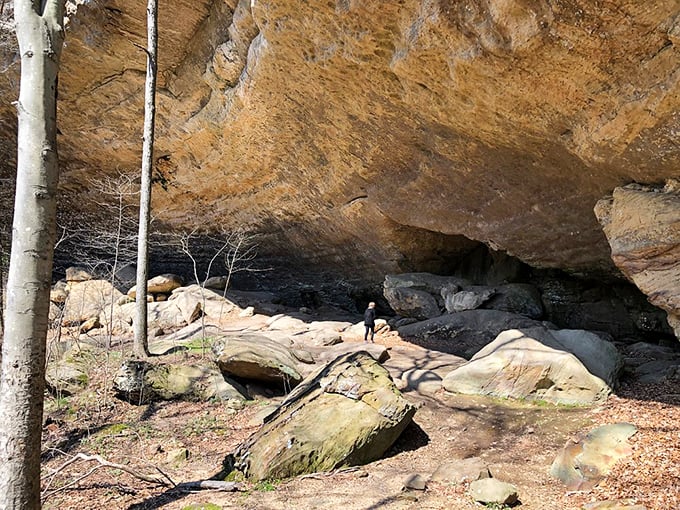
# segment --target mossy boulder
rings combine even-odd
[[[144,361],[134,360],[128,360],[123,363],[114,381],[114,387],[119,397],[132,403],[142,404],[153,401],[170,400],[204,401],[212,399],[227,400],[245,400],[244,391],[236,382],[226,381],[220,372],[213,366],[165,364],[152,364]]]
[[[366,352],[356,352],[339,357],[306,379],[293,391],[279,408],[266,418],[263,427],[246,441],[227,460],[229,465],[252,480],[280,479],[313,472],[326,471],[345,466],[360,465],[379,459],[390,447],[410,422],[416,410],[401,394],[393,383],[387,370]]]
[[[89,379],[89,368],[100,353],[98,349],[86,343],[61,342],[52,345],[46,369],[46,384],[49,391],[56,395],[65,396],[74,395],[87,386]]]

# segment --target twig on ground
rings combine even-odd
[[[356,467],[338,468],[329,472],[321,472],[313,473],[305,475],[299,477],[299,479],[321,479],[325,478],[339,474],[350,473],[358,471],[361,467]]]
[[[231,492],[238,491],[242,489],[243,484],[239,482],[231,482],[215,480],[202,480],[200,481],[184,482],[179,484],[174,487],[175,490],[189,491],[198,490],[210,490]]]
[[[82,453],[78,453],[53,471],[49,475],[44,478],[48,479],[45,489],[42,492],[42,501],[57,493],[73,486],[89,476],[99,469],[104,468],[118,469],[127,473],[140,480],[164,486],[176,486],[173,480],[166,474],[157,467],[154,468],[161,474],[145,474],[135,470],[127,466],[110,462],[98,455],[89,455]],[[61,472],[69,466],[81,460],[87,462],[97,462],[97,464],[82,475],[57,489],[51,490],[50,487],[57,474]]]

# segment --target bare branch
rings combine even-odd
[[[123,471],[140,480],[164,486],[176,486],[175,482],[167,475],[157,467],[156,470],[161,474],[146,474],[135,470],[125,465],[110,462],[98,455],[88,455],[84,453],[79,453],[72,457],[50,473],[45,479],[47,479],[46,486],[41,495],[42,502],[55,494],[71,487],[88,477],[101,468],[109,468]],[[64,471],[67,467],[79,461],[98,463],[86,472],[57,489],[51,490],[49,489],[57,474]]]

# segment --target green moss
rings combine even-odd
[[[183,345],[186,349],[191,350],[197,350],[201,351],[205,349],[209,349],[213,344],[216,338],[210,337],[206,337],[204,338],[194,338],[189,342]]]
[[[227,474],[224,478],[224,481],[231,482],[243,482],[245,481],[245,477],[243,473],[237,470],[233,470]]]
[[[197,504],[193,504],[183,507],[182,510],[222,510],[222,507],[212,503],[199,503]]]
[[[264,480],[257,482],[254,486],[254,490],[262,492],[267,492],[276,490],[277,486],[280,482],[280,480]]]
[[[121,433],[121,432],[130,428],[128,424],[124,423],[118,423],[110,425],[109,426],[105,428],[102,432],[107,435],[117,435]]]

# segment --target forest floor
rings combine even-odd
[[[64,510],[117,509],[137,510],[163,508],[169,510],[198,509],[325,509],[362,510],[385,509],[484,509],[468,495],[468,484],[428,483],[425,491],[403,489],[407,477],[418,473],[426,479],[443,463],[474,456],[484,459],[494,477],[517,486],[522,508],[548,510],[582,509],[588,502],[621,499],[655,510],[680,509],[680,390],[672,383],[645,385],[626,380],[606,404],[594,408],[560,407],[477,397],[454,396],[443,391],[428,397],[410,391],[404,394],[419,406],[413,422],[383,459],[361,467],[296,477],[292,479],[244,485],[240,491],[183,490],[170,484],[207,479],[219,472],[225,456],[257,429],[270,400],[254,400],[237,410],[219,402],[202,403],[168,402],[137,406],[113,398],[109,383],[121,359],[113,354],[92,367],[88,391],[73,397],[47,400],[43,445],[43,508]],[[592,490],[570,492],[548,473],[551,463],[567,441],[597,426],[617,422],[632,422],[639,430],[630,440],[633,455],[619,462],[605,480]],[[148,475],[166,480],[169,485],[146,482],[138,475]],[[88,460],[75,457],[78,453],[99,458]],[[187,359],[187,354],[175,354],[177,361]],[[100,461],[116,464],[107,468]]]

